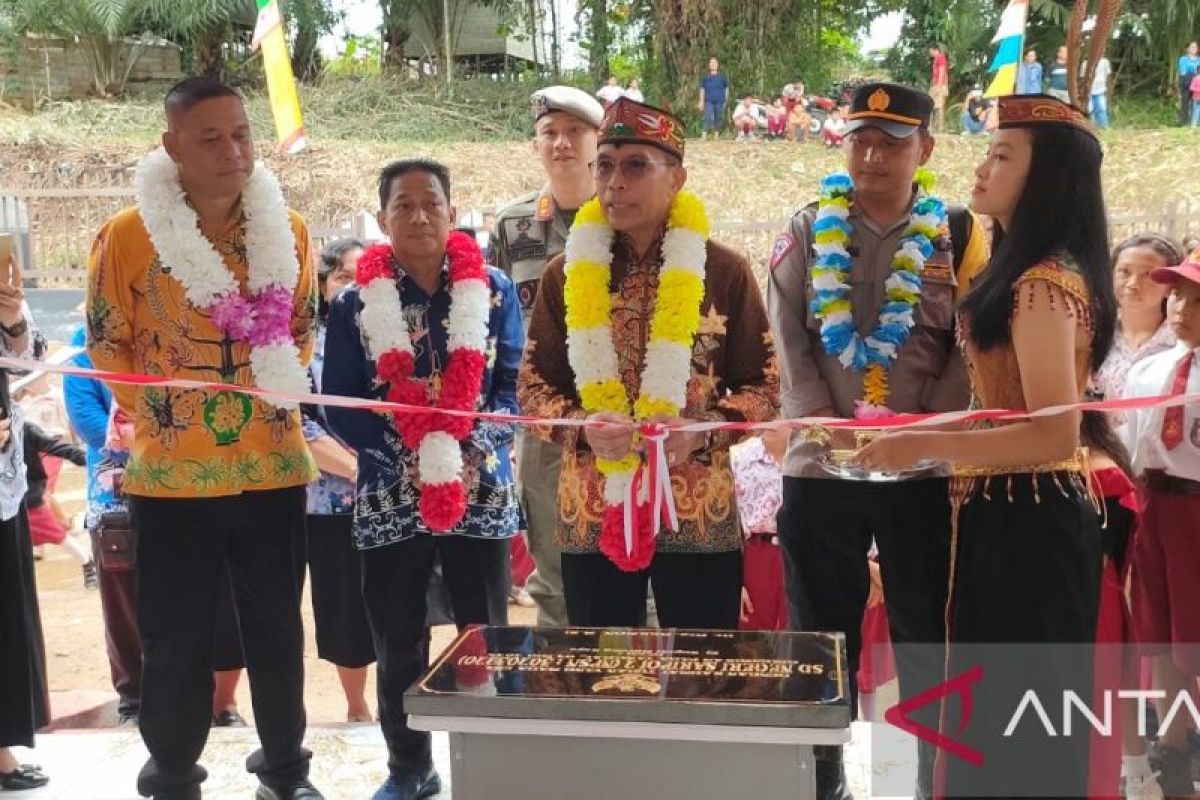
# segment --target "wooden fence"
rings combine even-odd
[[[14,232],[17,245],[17,254],[27,277],[41,287],[83,287],[89,249],[96,232],[113,213],[133,203],[133,190],[129,186],[79,189],[0,189],[0,232]],[[1156,210],[1114,211],[1110,216],[1110,235],[1114,243],[1136,232],[1155,231],[1179,238],[1200,237],[1200,202],[1186,200],[1167,204]],[[750,254],[762,276],[775,236],[786,226],[787,220],[747,221],[717,218],[713,222],[713,229],[723,241]],[[369,213],[360,212],[344,222],[319,222],[310,226],[310,234],[317,248],[330,239],[346,236],[369,238]]]

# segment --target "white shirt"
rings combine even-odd
[[[1123,430],[1124,439],[1131,456],[1135,473],[1141,474],[1148,469],[1160,469],[1176,477],[1200,481],[1200,405],[1190,404],[1183,407],[1183,439],[1178,446],[1169,451],[1163,443],[1161,437],[1166,408],[1143,409],[1126,412],[1127,422]],[[1138,362],[1131,368],[1126,381],[1124,398],[1166,395],[1171,393],[1171,385],[1179,362],[1189,351],[1188,345],[1177,343],[1174,348],[1157,354]],[[1185,392],[1187,394],[1200,393],[1200,349],[1191,349],[1192,366]]]
[[[596,96],[607,103],[611,103],[621,98],[624,94],[624,90],[619,86],[606,84],[596,92]]]
[[[843,132],[846,126],[846,121],[840,118],[836,119],[830,117],[825,120],[823,126],[824,130],[828,131],[835,134],[839,134]]]
[[[636,102],[643,103],[644,101],[644,96],[640,89],[634,88],[628,88],[624,90],[624,96]]]
[[[1111,65],[1107,57],[1102,57],[1098,62],[1091,89],[1091,95],[1106,94],[1108,90],[1108,79],[1111,72]]]

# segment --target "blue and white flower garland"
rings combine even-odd
[[[813,225],[815,260],[809,271],[814,292],[811,311],[821,323],[820,334],[824,349],[846,368],[864,373],[864,400],[873,406],[885,406],[887,401],[886,372],[909,337],[914,321],[914,309],[920,303],[922,289],[921,274],[928,259],[934,252],[934,243],[948,223],[945,202],[929,193],[934,181],[932,174],[922,169],[917,176],[917,196],[910,217],[891,262],[891,274],[885,282],[886,297],[876,325],[865,337],[855,329],[849,280],[853,261],[848,249],[854,235],[849,216],[854,184],[846,172],[828,175],[821,182],[817,214]]]

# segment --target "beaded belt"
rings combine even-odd
[[[1087,447],[1079,447],[1071,458],[1056,461],[1027,465],[996,467],[984,467],[956,464],[951,467],[953,477],[993,477],[1007,475],[1033,473],[1040,474],[1045,473],[1064,472],[1085,474],[1089,472],[1089,452]]]

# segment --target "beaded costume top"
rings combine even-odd
[[[1089,380],[1092,342],[1094,334],[1091,295],[1082,275],[1067,265],[1048,260],[1030,267],[1015,282],[1012,289],[1013,317],[1030,307],[1039,295],[1048,296],[1051,307],[1074,319],[1081,334],[1076,337],[1074,367],[1077,387],[1081,397]],[[970,324],[969,316],[960,315],[959,335],[970,378],[973,407],[1028,410],[1015,349],[1011,341],[983,351],[964,334]]]

